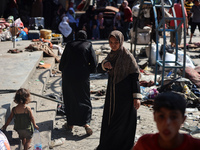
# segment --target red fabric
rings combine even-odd
[[[166,150],[162,148],[161,148],[158,143],[158,138],[159,134],[157,133],[155,134],[146,134],[139,138],[139,139],[133,149],[134,150]],[[189,135],[185,134],[184,135],[184,140],[180,146],[172,150],[196,150],[200,148],[200,139],[196,139]]]
[[[129,7],[125,7],[127,8],[124,8],[124,20],[127,20],[127,22],[132,22],[133,20],[132,16],[132,12],[130,8]]]
[[[81,11],[83,8],[85,4],[85,2],[86,1],[82,0],[80,4],[77,6],[77,10]]]
[[[183,18],[182,9],[181,4],[179,3],[175,3],[174,6],[175,11],[176,15],[176,18]],[[174,26],[173,27],[175,26],[174,21],[170,21],[170,26]],[[180,24],[181,20],[177,20],[177,26]],[[187,17],[187,13],[185,8],[184,6],[185,16],[186,17]],[[173,15],[172,13],[172,9],[170,7],[169,13]],[[183,28],[183,23],[181,27]]]

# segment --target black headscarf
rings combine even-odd
[[[87,40],[87,35],[86,31],[82,30],[78,31],[78,32],[76,36],[76,40]]]

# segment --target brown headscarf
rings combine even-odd
[[[112,76],[113,76],[113,82],[114,84],[118,83],[124,79],[130,74],[135,73],[140,73],[139,68],[133,55],[127,50],[126,50],[124,46],[123,47],[124,37],[123,35],[120,31],[116,30],[115,30],[110,33],[109,38],[109,40],[111,36],[115,37],[119,42],[120,44],[120,48],[116,51],[111,51],[105,59],[110,62],[113,67],[113,69],[109,71],[109,75]]]

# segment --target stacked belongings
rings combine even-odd
[[[4,18],[0,18],[0,41],[11,40],[12,37],[10,32],[9,29],[10,24],[7,22],[6,21]]]
[[[59,56],[57,56],[49,46],[42,42],[34,42],[34,43],[29,45],[29,46],[25,48],[27,52],[28,51],[32,52],[35,51],[42,51],[48,56],[54,57],[56,60],[56,62],[60,62],[60,60]]]

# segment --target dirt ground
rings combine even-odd
[[[98,146],[99,142],[101,126],[102,117],[105,98],[105,93],[101,94],[106,91],[107,85],[107,74],[91,74],[90,79],[91,100],[93,109],[92,112],[91,128],[93,129],[93,133],[91,136],[87,136],[84,128],[82,127],[75,126],[72,131],[67,131],[64,126],[65,122],[66,124],[65,116],[61,115],[57,115],[55,121],[54,128],[52,132],[52,140],[56,143],[63,143],[56,146],[52,148],[55,150],[67,150],[65,149],[74,150],[94,150]],[[152,105],[147,106],[145,105],[141,105],[137,112],[137,127],[136,131],[135,142],[143,135],[149,133],[156,133],[157,131],[156,125],[153,119]],[[199,133],[200,129],[199,122],[199,111],[195,109],[188,109],[186,115],[188,116],[185,124],[185,128],[181,128],[179,132],[190,134],[195,137],[200,138],[200,134]],[[47,85],[46,90],[44,94],[50,94],[54,93],[62,97],[61,86],[61,73],[57,73],[57,74],[51,77]],[[154,81],[154,72],[152,68],[149,68],[152,74],[147,76],[143,75],[141,79],[150,80],[152,79]],[[101,53],[98,58],[98,62],[101,62],[107,55],[107,50],[106,50]],[[194,62],[199,65],[198,59],[193,59]],[[189,55],[194,55],[195,53],[188,51]],[[99,50],[98,43],[97,45],[95,50]],[[196,51],[197,55],[200,52]],[[128,42],[126,46],[128,48]],[[64,139],[64,142],[60,142]],[[57,68],[54,69],[57,70]]]
[[[73,150],[94,150],[98,145],[100,136],[101,124],[105,95],[104,91],[106,91],[107,83],[107,74],[91,74],[90,79],[91,96],[92,108],[93,106],[92,115],[91,126],[93,130],[93,135],[87,136],[84,128],[82,127],[75,126],[72,131],[67,131],[64,126],[66,122],[64,115],[57,114],[55,121],[54,128],[52,132],[52,140],[59,145],[52,148],[55,150],[64,150],[68,149]],[[136,142],[141,135],[148,133],[156,133],[157,131],[156,125],[153,119],[152,105],[146,106],[142,105],[137,112],[137,127],[135,141]],[[62,97],[61,86],[61,73],[59,72],[51,77],[48,83],[45,91],[45,95],[54,94],[58,97]],[[188,109],[186,114],[190,116],[188,118],[186,121],[188,125],[196,126],[194,130],[196,130],[195,134],[191,135],[195,137],[200,138],[199,129],[200,126],[198,125],[199,121],[199,111],[194,109]],[[188,128],[188,130],[182,129],[179,131],[181,132],[189,134],[192,129]],[[60,142],[63,140],[65,142]],[[59,142],[62,143],[63,144],[59,144]]]

